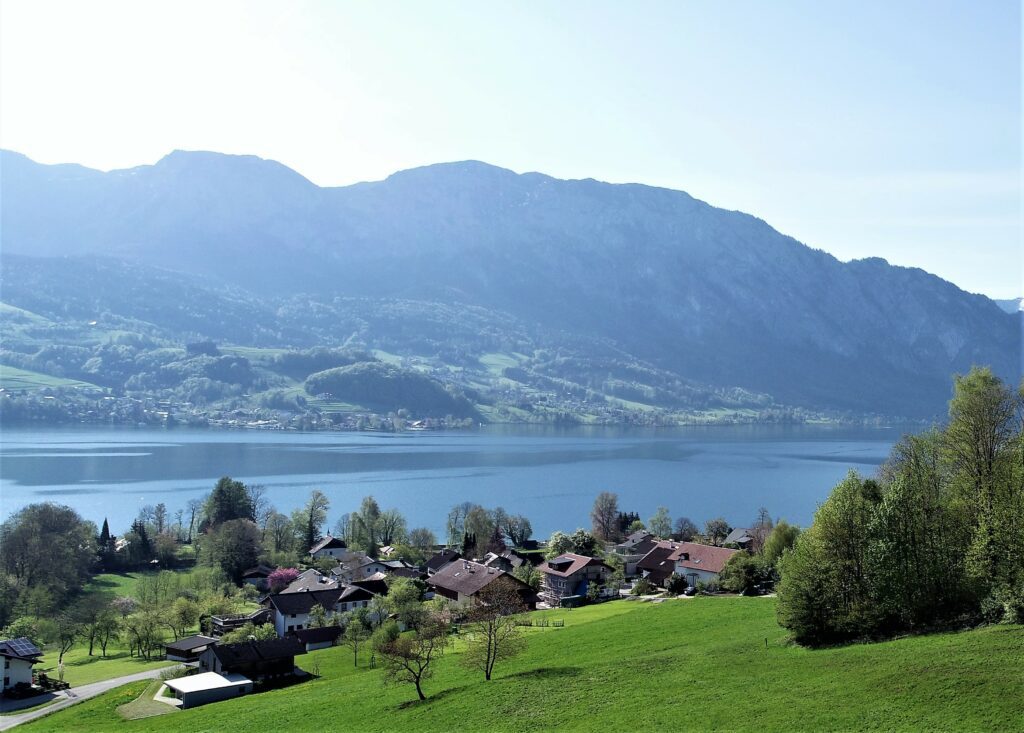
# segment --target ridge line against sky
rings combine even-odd
[[[175,148],[251,154],[281,162],[319,185],[343,185],[441,161],[476,159],[517,171],[679,189],[719,207],[749,212],[796,239],[846,260],[871,256],[933,272],[969,291],[1007,299],[1024,293],[1021,248],[1021,12],[1019,1],[863,3],[842,7],[798,0],[775,3],[648,2],[638,6],[607,2],[524,2],[506,6],[449,2],[333,3],[329,2],[105,3],[5,0],[0,5],[0,144],[44,163],[75,162],[104,171],[153,162]]]

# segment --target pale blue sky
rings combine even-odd
[[[592,2],[146,2],[3,0],[0,9],[0,145],[45,162],[76,162],[106,170],[153,162],[174,148],[254,154],[282,161],[321,185],[379,179],[398,169],[447,160],[480,159],[518,171],[537,170],[557,176],[641,182],[681,189],[716,205],[752,212],[786,233],[842,258],[882,256],[894,263],[921,266],[973,291],[1004,298],[1024,294],[1021,249],[1021,12],[1018,0],[899,2]]]

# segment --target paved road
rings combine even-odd
[[[57,694],[57,701],[38,709],[28,711],[24,713],[0,716],[0,731],[7,730],[21,724],[44,716],[84,700],[91,698],[127,683],[143,680],[154,679],[166,668],[158,668],[143,672],[102,681],[72,688]]]

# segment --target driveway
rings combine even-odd
[[[38,709],[28,711],[24,713],[0,716],[0,731],[7,730],[23,723],[31,721],[98,695],[128,683],[156,678],[167,668],[160,668],[71,688],[55,694],[57,701]]]

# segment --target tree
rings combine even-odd
[[[391,622],[382,626],[374,636],[374,651],[383,659],[385,683],[395,684],[404,682],[414,685],[420,701],[427,699],[422,690],[422,683],[433,675],[433,663],[442,655],[449,644],[448,633],[448,624],[436,615],[428,615],[416,631],[399,635],[397,625]]]
[[[354,666],[358,668],[358,658],[359,650],[369,638],[369,632],[364,624],[355,618],[351,618],[346,625],[343,636],[343,643],[351,649],[353,653]]]
[[[111,537],[107,518],[105,516],[98,540],[98,544],[100,548],[105,548],[111,540]]]
[[[187,634],[189,629],[198,623],[201,611],[198,602],[186,597],[178,597],[173,602],[167,613],[168,622],[176,639],[183,637]]]
[[[505,521],[503,529],[505,533],[514,547],[523,547],[532,535],[532,526],[528,518],[522,515],[510,515]]]
[[[489,550],[490,542],[494,532],[495,525],[492,515],[482,506],[475,504],[467,512],[464,523],[466,534],[472,537],[474,541],[469,553],[463,553],[472,556],[483,556]]]
[[[720,574],[719,579],[722,587],[731,592],[749,595],[754,593],[756,586],[767,579],[767,574],[761,560],[745,552],[737,552],[728,559]]]
[[[111,607],[124,619],[135,611],[137,604],[134,598],[125,596],[114,598],[111,602]]]
[[[672,523],[668,508],[662,506],[657,508],[655,515],[651,517],[648,523],[648,530],[657,537],[662,538],[669,538],[672,533]]]
[[[244,625],[224,634],[220,639],[220,643],[227,644],[245,642],[251,640],[259,641],[277,639],[277,634],[273,624],[265,624],[255,625],[248,621]]]
[[[297,568],[278,568],[270,573],[268,577],[268,585],[271,593],[278,593],[297,579],[300,573]]]
[[[517,624],[516,615],[526,610],[517,584],[505,577],[492,582],[481,590],[468,615],[466,647],[460,661],[464,666],[482,671],[486,680],[490,680],[495,666],[498,662],[514,657],[525,648],[525,641]]]
[[[415,528],[409,532],[408,544],[420,550],[425,553],[432,551],[437,544],[437,539],[435,534],[429,528]]]
[[[593,534],[600,540],[607,542],[615,542],[620,540],[620,533],[617,521],[619,511],[617,494],[610,492],[601,492],[595,500],[591,513],[591,518],[593,526]]]
[[[221,524],[208,535],[209,553],[209,561],[218,566],[237,584],[241,582],[244,571],[257,564],[258,559],[262,552],[262,539],[260,531],[253,521],[248,519],[234,519]]]
[[[752,540],[750,550],[756,554],[760,554],[768,537],[772,530],[774,525],[769,512],[766,507],[761,507],[751,529],[751,534]]]
[[[189,517],[189,522],[186,543],[191,544],[193,540],[193,533],[196,526],[196,522],[205,503],[200,499],[194,498],[188,501],[186,506]]]
[[[688,517],[679,517],[675,523],[672,538],[677,541],[682,541],[686,542],[693,541],[695,537],[699,534],[699,530],[696,524]]]
[[[117,638],[118,632],[118,623],[116,615],[112,610],[109,609],[101,614],[97,627],[96,641],[99,645],[101,650],[101,656],[106,657],[108,645],[113,639]]]
[[[767,538],[761,551],[762,556],[767,566],[775,568],[783,554],[793,547],[800,532],[799,528],[790,524],[784,520],[780,520],[773,528]]]
[[[387,615],[394,615],[401,624],[408,628],[416,628],[423,621],[425,609],[421,602],[424,589],[422,584],[409,578],[390,576],[386,579],[388,591],[382,600]]]
[[[640,519],[635,519],[627,526],[625,532],[628,534],[632,534],[638,532],[646,531],[647,527]]]
[[[285,515],[276,511],[271,511],[266,520],[264,534],[264,541],[269,543],[273,552],[280,552],[293,549],[295,532],[291,520]],[[306,546],[305,550],[310,549]]]
[[[303,550],[308,552],[322,537],[321,530],[327,519],[327,512],[329,508],[329,501],[325,494],[318,490],[314,490],[302,511],[302,536]]]
[[[535,591],[539,590],[541,582],[541,574],[531,563],[527,562],[518,567],[513,570],[512,575],[526,584]]]
[[[163,503],[158,503],[154,509],[153,516],[153,522],[157,534],[163,534],[167,528],[167,521],[168,513],[166,505]]]
[[[62,613],[57,616],[56,621],[56,641],[59,649],[58,664],[62,664],[64,655],[72,648],[78,640],[82,632],[82,627],[80,622],[67,613]]]
[[[712,544],[717,546],[721,544],[729,534],[731,529],[727,522],[722,518],[717,518],[706,521],[704,533]]]
[[[316,604],[311,607],[309,614],[309,624],[310,628],[322,628],[328,625],[328,617],[327,612],[322,604]]]
[[[367,496],[362,499],[359,511],[352,514],[351,519],[351,546],[364,552],[372,557],[376,556],[379,547],[378,532],[378,522],[381,512],[376,500],[371,496]]]
[[[225,476],[218,480],[206,503],[205,514],[210,526],[216,527],[223,523],[234,520],[244,520],[255,521],[255,514],[252,502],[246,487],[243,483]]]
[[[378,540],[381,546],[398,544],[405,541],[406,537],[406,521],[402,514],[396,509],[389,509],[382,512],[379,517],[377,522],[378,532]]]

